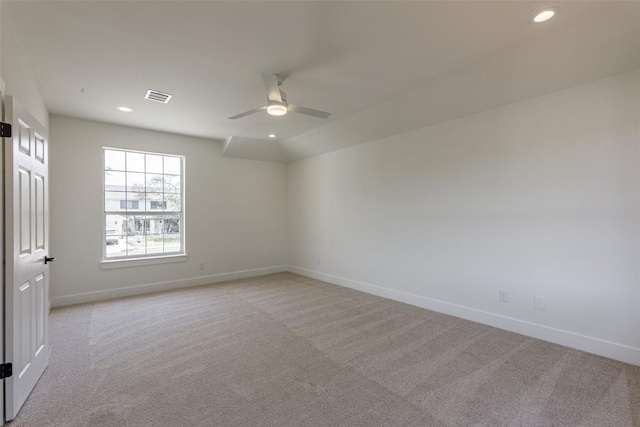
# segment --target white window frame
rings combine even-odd
[[[103,254],[101,262],[101,268],[106,269],[175,262],[182,262],[188,259],[186,251],[186,243],[185,238],[186,234],[185,195],[185,156],[176,154],[153,152],[114,147],[102,147],[102,163],[101,167],[102,181],[102,219],[101,224],[102,246]],[[106,169],[105,160],[105,150],[110,150],[152,155],[176,157],[180,158],[180,211],[170,211],[162,210],[161,213],[180,215],[180,251],[149,254],[140,255],[142,254],[119,256],[113,256],[107,257],[107,215],[118,214],[118,211],[127,215],[127,211],[113,210],[107,212],[106,205],[106,190],[105,173]],[[157,209],[151,210],[149,205],[149,209],[140,211],[136,211],[136,214],[145,215],[156,215],[160,212]]]

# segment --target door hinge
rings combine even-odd
[[[11,129],[12,130],[11,124],[2,122],[0,122],[0,137],[6,138],[10,138],[12,135]]]
[[[12,376],[12,364],[10,363],[6,363],[4,364],[0,364],[0,379],[2,379],[7,378]]]

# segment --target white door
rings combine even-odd
[[[5,380],[5,420],[13,420],[48,364],[49,351],[48,344],[48,299],[49,265],[45,262],[49,245],[48,196],[48,141],[45,129],[11,97],[7,95],[5,103],[5,118],[12,126],[12,138],[5,139],[5,227],[6,233],[5,320],[5,362],[12,363],[13,375]]]

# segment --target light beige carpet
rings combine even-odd
[[[379,426],[640,426],[640,368],[519,335],[287,273],[54,310],[51,315],[51,363],[12,426]]]

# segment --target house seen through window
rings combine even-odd
[[[104,259],[133,258],[150,257],[184,253],[183,216],[183,194],[184,158],[180,156],[131,151],[104,147]]]
[[[151,201],[150,204],[150,209],[166,209],[167,203],[166,205],[166,201]]]
[[[135,200],[120,200],[120,208],[123,209],[138,209],[139,205],[139,201]]]

